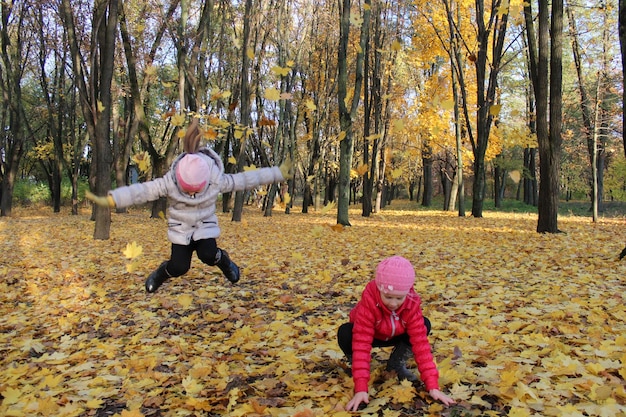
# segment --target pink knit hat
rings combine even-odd
[[[407,292],[412,288],[415,281],[415,271],[411,263],[406,259],[400,256],[393,256],[382,261],[377,265],[375,276],[375,281],[380,291],[387,292],[393,291],[402,292]]]
[[[177,163],[175,173],[178,184],[183,191],[189,193],[195,193],[201,191],[205,186],[210,173],[210,167],[204,159],[198,155],[194,154],[187,154]]]

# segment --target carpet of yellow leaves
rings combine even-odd
[[[422,387],[399,382],[383,370],[389,349],[374,350],[370,404],[362,416],[626,416],[626,261],[616,259],[626,240],[625,219],[603,219],[597,224],[581,217],[560,217],[558,226],[567,233],[552,235],[536,234],[536,215],[485,213],[485,219],[458,218],[455,213],[398,211],[391,207],[380,214],[364,219],[356,209],[351,214],[352,228],[336,227],[334,212],[264,216],[258,211],[246,207],[242,223],[232,223],[228,214],[219,214],[223,232],[219,243],[243,269],[242,279],[236,287],[228,283],[217,268],[203,265],[195,257],[188,275],[168,281],[155,295],[144,292],[144,278],[169,255],[165,221],[148,218],[148,212],[136,208],[125,214],[114,214],[109,241],[94,241],[88,211],[75,216],[16,209],[14,218],[0,218],[0,412],[1,416],[247,416],[298,417],[347,416],[343,409],[353,389],[335,339],[337,327],[344,321],[379,260],[397,253],[415,262],[425,313],[434,324],[431,339],[441,375],[442,389],[458,400],[458,405],[447,409],[429,400]]]

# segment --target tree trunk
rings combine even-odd
[[[423,181],[424,185],[422,201],[422,206],[426,207],[430,207],[432,205],[433,189],[433,183],[432,174],[433,166],[432,153],[430,148],[426,144],[422,153],[423,169]]]
[[[626,0],[619,0],[619,22],[618,26],[619,36],[619,44],[622,55],[622,86],[626,86]],[[622,144],[624,148],[624,155],[626,158],[626,129],[622,128]],[[622,106],[626,106],[626,88],[622,88]],[[622,112],[622,126],[626,126],[626,112]]]
[[[95,166],[93,179],[94,191],[96,195],[106,195],[111,186],[111,171],[112,155],[110,143],[111,97],[111,89],[114,66],[115,43],[117,32],[118,10],[118,0],[101,0],[95,2],[92,26],[91,51],[90,59],[92,75],[84,74],[82,64],[85,60],[81,56],[72,7],[70,0],[62,0],[62,13],[63,23],[68,34],[68,40],[72,57],[73,70],[82,103],[82,110],[93,147],[93,158],[92,162]],[[93,215],[95,219],[94,239],[100,239],[105,240],[109,238],[111,217],[109,209],[94,205]],[[87,77],[90,82],[87,86]]]
[[[529,31],[529,51],[531,59],[531,70],[537,106],[537,134],[539,146],[540,178],[537,233],[558,233],[558,214],[560,163],[562,136],[561,131],[562,122],[561,118],[562,72],[562,23],[563,5],[562,0],[553,0],[552,5],[551,19],[547,0],[539,0],[539,14],[538,47],[533,50],[534,38],[534,33]],[[525,8],[527,30],[532,30],[532,15],[528,2]],[[549,80],[545,76],[548,71],[548,61],[550,65]],[[548,113],[548,83],[549,87],[549,116]]]
[[[21,87],[24,62],[22,36],[12,32],[20,32],[25,29],[18,23],[16,28],[10,27],[10,17],[13,12],[13,7],[21,7],[13,2],[3,2],[0,4],[1,18],[0,38],[2,66],[0,66],[0,79],[2,87],[2,111],[4,115],[8,115],[8,129],[3,132],[4,154],[0,159],[1,169],[0,216],[10,216],[12,211],[12,202],[14,185],[16,180],[20,162],[24,153],[25,141],[24,126],[27,125],[24,113]],[[27,9],[22,6],[18,11],[19,15],[16,21],[20,23],[23,19],[22,15]]]
[[[340,10],[340,35],[338,53],[338,97],[340,125],[342,138],[340,142],[340,162],[338,186],[339,190],[337,209],[337,223],[346,226],[350,226],[349,218],[350,186],[350,177],[354,147],[353,146],[353,128],[352,124],[357,112],[363,79],[364,52],[369,34],[369,23],[371,12],[371,0],[365,0],[366,6],[363,10],[363,21],[361,26],[360,49],[357,53],[354,92],[350,110],[345,102],[347,95],[347,76],[348,72],[347,63],[348,45],[350,25],[351,0],[342,0]]]
[[[250,29],[252,9],[252,0],[246,0],[245,4],[243,34],[242,49],[242,54],[240,94],[241,112],[241,125],[247,130],[251,124],[251,116],[250,89],[249,80],[251,63],[248,55],[248,51],[250,40]],[[237,166],[237,172],[243,171],[245,157],[246,139],[248,132],[245,131],[241,141],[235,141],[234,152],[236,152]],[[236,191],[231,221],[240,222],[242,218],[244,196],[242,191]]]

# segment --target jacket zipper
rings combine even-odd
[[[394,310],[393,312],[392,310],[390,318],[392,331],[391,333],[391,337],[392,339],[395,335],[396,331],[396,325],[395,321],[398,320],[398,317]]]

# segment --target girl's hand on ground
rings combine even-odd
[[[437,400],[446,405],[451,405],[455,403],[455,401],[451,398],[446,395],[439,390],[438,389],[434,389],[429,391],[430,396],[434,399]]]
[[[369,402],[368,393],[366,392],[359,392],[355,393],[352,399],[347,403],[346,407],[346,411],[358,411],[359,407],[361,403],[366,404],[370,403]]]

